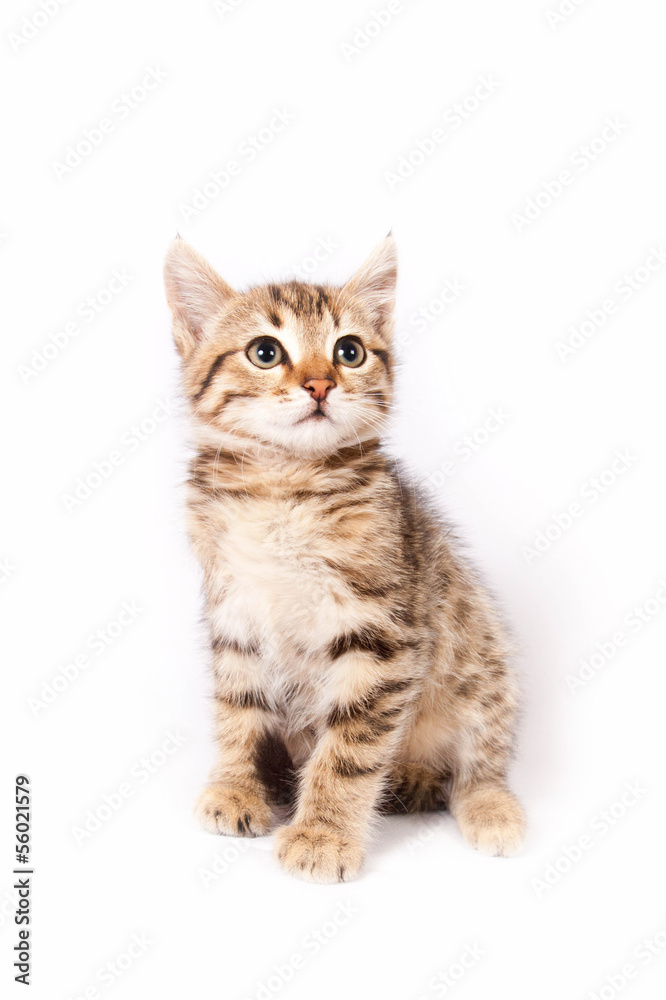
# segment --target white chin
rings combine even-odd
[[[295,457],[312,458],[322,458],[344,447],[365,442],[377,436],[378,430],[375,421],[370,425],[364,421],[355,423],[350,419],[333,419],[329,416],[311,418],[307,414],[264,412],[254,412],[246,415],[252,419],[235,420],[233,426],[216,429],[204,424],[199,427],[199,439],[218,446],[223,440],[230,451],[240,449],[245,452],[253,446],[249,443],[253,438],[259,448],[274,448]]]
[[[284,445],[295,454],[313,456],[321,456],[332,452],[342,444],[344,436],[340,427],[336,425],[328,418],[310,418],[304,421],[295,424],[290,428],[280,429],[279,437]]]

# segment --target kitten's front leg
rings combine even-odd
[[[285,870],[309,881],[325,883],[353,880],[360,870],[369,823],[383,791],[394,748],[405,725],[415,682],[406,663],[392,662],[390,676],[386,677],[386,664],[370,663],[365,655],[346,654],[348,677],[363,676],[369,681],[364,688],[356,688],[353,694],[331,706],[319,742],[302,773],[297,810],[291,825],[277,830],[276,855]]]
[[[259,653],[251,647],[219,639],[213,643],[216,681],[215,715],[218,758],[209,783],[199,797],[195,812],[202,826],[209,832],[222,834],[254,836],[268,834],[272,818],[271,791],[264,780],[262,764],[268,753],[273,754],[279,742],[275,736],[276,720],[262,689]]]

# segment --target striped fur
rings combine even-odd
[[[381,448],[381,434],[394,390],[391,342],[396,270],[395,244],[389,236],[342,289],[288,282],[235,292],[182,240],[173,242],[164,271],[196,448],[188,484],[189,533],[203,570],[214,679],[218,760],[196,810],[207,831],[258,836],[271,830],[276,804],[290,803],[291,821],[277,830],[276,853],[285,870],[314,882],[354,879],[359,871],[372,820],[380,811],[405,812],[449,806],[467,840],[486,853],[510,855],[521,845],[524,822],[521,807],[506,786],[516,710],[516,692],[504,633],[493,604],[446,529]],[[258,338],[274,338],[282,347],[282,362],[269,370],[255,366],[245,351]],[[345,366],[335,344],[350,335],[361,341],[365,354],[359,367]],[[311,378],[335,383],[322,401],[303,389]]]

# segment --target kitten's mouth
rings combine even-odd
[[[301,423],[311,421],[324,420],[329,419],[326,413],[325,413],[319,406],[308,414],[296,422]]]

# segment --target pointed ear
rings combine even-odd
[[[177,348],[183,357],[187,357],[202,338],[205,325],[223,306],[236,293],[186,241],[176,236],[168,250],[164,267],[164,276],[167,300],[172,313],[174,322],[173,333]]]
[[[395,240],[390,232],[383,241],[379,243],[361,267],[344,287],[344,291],[349,299],[356,299],[367,309],[380,332],[390,333],[390,325],[393,317],[397,277],[397,252]]]

